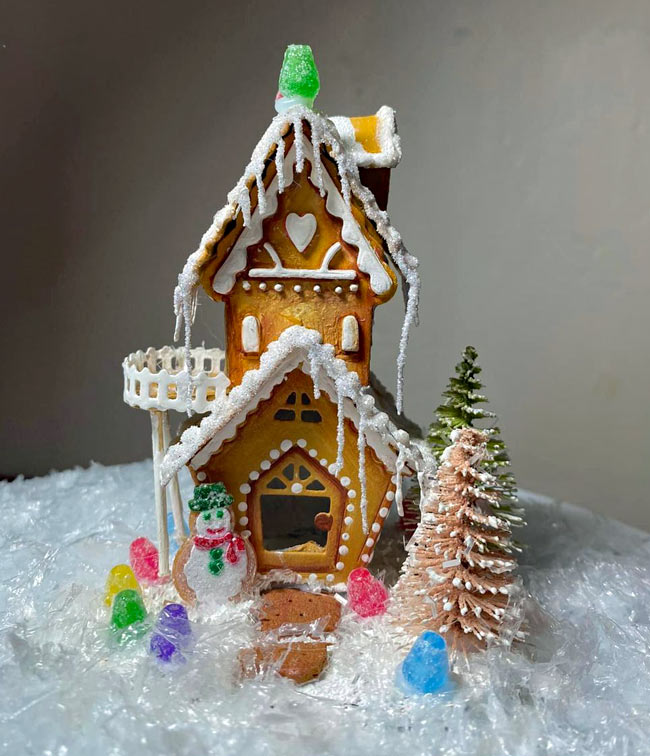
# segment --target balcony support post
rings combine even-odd
[[[178,478],[176,473],[172,478],[167,487],[167,491],[170,497],[172,513],[174,521],[175,538],[178,546],[182,545],[187,536],[185,529],[183,518],[183,507]],[[171,443],[171,437],[169,417],[169,413],[166,411],[162,413],[162,425],[164,449],[165,454]]]
[[[167,511],[166,492],[160,481],[160,467],[165,450],[163,423],[163,417],[166,413],[155,409],[149,410],[152,427],[152,450],[155,506],[158,540],[159,562],[159,576],[163,577],[170,574],[169,563],[169,536],[167,526]]]

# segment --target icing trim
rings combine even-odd
[[[311,213],[306,213],[302,215],[295,213],[291,213],[286,216],[285,223],[287,234],[297,250],[301,253],[309,246],[317,230],[317,222],[315,216]]]
[[[310,179],[315,186],[322,185],[326,198],[326,210],[343,222],[340,238],[357,249],[357,267],[369,277],[371,290],[379,296],[387,293],[393,287],[393,281],[373,247],[368,242],[342,195],[327,170],[323,170],[320,162],[314,159],[314,152],[311,142],[300,132],[284,157],[283,186],[288,176],[292,176],[299,156],[303,159],[311,157],[312,170]],[[275,214],[278,204],[277,195],[281,191],[277,172],[265,193],[266,200],[263,206],[258,205],[250,216],[249,224],[245,226],[230,252],[214,276],[212,287],[217,294],[224,295],[232,291],[237,274],[246,269],[248,248],[262,240],[264,219]],[[270,244],[265,242],[264,246],[275,265],[271,268],[253,268],[248,274],[253,278],[301,278],[315,280],[352,280],[356,278],[356,272],[352,270],[329,271],[328,265],[341,246],[338,242],[328,249],[320,269],[284,269],[277,253]],[[286,219],[287,229],[292,216],[301,217],[292,212]]]
[[[253,268],[247,274],[252,278],[302,278],[314,280],[356,280],[356,271],[346,269],[341,270],[329,269],[329,263],[341,248],[340,242],[335,242],[326,253],[319,269],[306,269],[284,268],[277,253],[270,243],[265,243],[264,248],[269,254],[275,265],[271,268]]]

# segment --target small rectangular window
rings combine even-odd
[[[291,421],[295,420],[295,412],[292,410],[283,409],[279,409],[274,415],[274,419],[282,421]]]
[[[321,422],[322,418],[319,412],[314,410],[303,410],[301,413],[301,420],[304,422],[316,423]]]

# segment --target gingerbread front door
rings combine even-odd
[[[345,491],[338,481],[321,465],[298,447],[293,447],[283,455],[256,481],[249,497],[249,518],[252,544],[256,552],[260,571],[285,568],[298,572],[321,572],[334,569],[338,550],[345,505]]]

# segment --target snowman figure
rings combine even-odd
[[[252,549],[232,528],[231,506],[234,498],[227,493],[223,483],[197,485],[188,507],[197,514],[192,534],[179,552],[174,563],[174,578],[177,589],[182,598],[192,603],[196,602],[202,609],[212,612],[242,591],[243,585],[254,566],[252,562]]]

